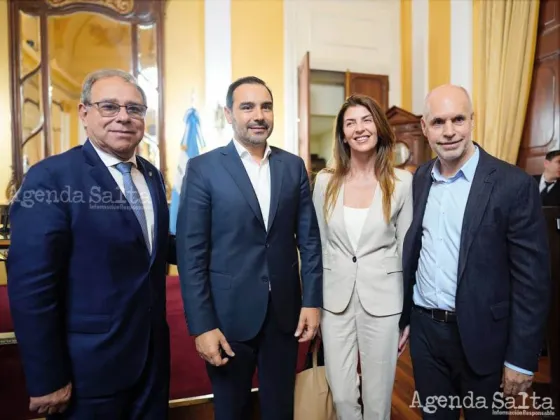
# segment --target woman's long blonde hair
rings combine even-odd
[[[386,117],[378,103],[369,96],[356,94],[347,98],[338,113],[335,126],[333,152],[333,164],[322,171],[332,174],[327,185],[323,207],[325,219],[328,219],[330,213],[334,207],[344,179],[350,169],[350,146],[345,141],[343,126],[345,113],[348,108],[356,106],[364,106],[372,115],[377,131],[378,139],[376,147],[375,168],[375,173],[382,192],[382,205],[385,222],[389,223],[391,208],[391,198],[394,191],[395,181],[395,173],[393,165],[393,154],[395,142],[395,135]]]

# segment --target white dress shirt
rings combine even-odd
[[[547,189],[547,193],[549,192],[551,188],[553,188],[555,184],[558,181],[551,181],[547,186],[545,182],[546,182],[544,175],[541,175],[539,185],[539,192],[541,192],[542,193],[545,188]]]
[[[345,225],[349,239],[353,248],[354,252],[358,252],[358,245],[365,222],[369,212],[369,207],[365,208],[355,208],[347,206],[344,206],[344,215]]]
[[[154,226],[154,210],[150,192],[146,181],[142,173],[138,170],[137,165],[136,155],[134,155],[125,162],[132,162],[131,174],[133,182],[135,185],[142,200],[142,202],[146,219],[146,223],[150,243],[148,248],[151,250],[153,246]],[[117,184],[123,195],[125,194],[124,187],[123,174],[115,166],[123,161],[118,158],[109,154],[100,149],[90,140],[90,142],[102,161],[106,166]]]
[[[479,149],[475,146],[475,152],[454,176],[446,178],[441,174],[439,162],[432,166],[432,184],[428,197],[422,225],[422,247],[420,252],[413,297],[414,304],[430,309],[439,309],[451,311],[455,311],[458,268],[463,220],[468,198],[479,161],[480,153]]]
[[[271,193],[271,181],[269,161],[269,157],[271,150],[269,145],[266,147],[264,155],[260,162],[257,162],[251,155],[247,149],[234,139],[233,142],[245,168],[257,197],[266,229],[268,230],[268,224],[270,207]]]

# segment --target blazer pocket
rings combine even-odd
[[[399,256],[395,256],[393,257],[385,257],[383,260],[383,265],[385,269],[387,274],[395,273],[403,271],[402,266],[402,260]]]
[[[82,314],[80,315],[71,315],[67,324],[69,332],[80,333],[102,334],[109,331],[112,325],[111,315],[92,315]]]
[[[210,271],[209,275],[210,279],[210,284],[212,289],[231,289],[232,279],[231,275],[227,274]]]
[[[504,301],[493,305],[492,305],[490,309],[495,320],[499,320],[504,318],[508,316],[509,314],[509,301]]]

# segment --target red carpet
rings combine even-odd
[[[188,335],[178,277],[170,275],[167,279],[167,319],[170,327],[171,357],[171,381],[170,400],[189,397],[206,395],[212,393],[210,382],[206,374],[204,362],[197,353],[193,337]],[[307,346],[303,344],[300,348],[297,371],[302,370],[305,360]],[[258,382],[255,374],[253,381],[253,386],[258,388]]]
[[[13,327],[11,317],[9,311],[9,306],[7,292],[7,286],[3,285],[4,286],[0,286],[0,333],[7,332],[13,332]]]
[[[31,414],[28,410],[28,406],[29,402],[26,390],[24,376],[17,345],[2,345],[0,348],[0,405],[2,412],[2,418],[13,420],[23,420],[36,418],[39,416]],[[9,308],[6,286],[0,286],[0,333],[13,332],[13,328]]]
[[[189,336],[185,320],[178,278],[170,275],[167,279],[167,318],[170,329],[171,355],[171,379],[170,400],[207,395],[212,393],[211,386],[207,376],[203,360],[199,357],[194,344],[194,338]],[[0,405],[2,412],[2,418],[13,420],[24,420],[38,417],[27,411],[28,401],[22,367],[20,361],[17,345],[0,346]],[[0,286],[0,332],[12,332],[13,328],[9,310],[6,286]],[[297,371],[301,370],[305,361],[307,345],[301,345]],[[254,388],[258,386],[256,375],[253,381]]]
[[[189,335],[185,319],[183,305],[178,277],[170,275],[167,279],[167,318],[170,329],[171,361],[170,399],[172,400],[196,396],[202,396],[212,393],[210,382],[207,376],[204,361],[199,356],[196,350],[194,338]],[[254,378],[254,387],[257,381]]]

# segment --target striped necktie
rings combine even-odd
[[[131,171],[132,167],[132,162],[121,162],[116,165],[116,169],[122,173],[125,193],[126,198],[140,224],[147,248],[151,253],[149,237],[146,218],[141,197],[132,179]]]

